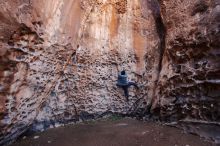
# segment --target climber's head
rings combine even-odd
[[[121,71],[121,75],[125,75],[127,73],[124,71],[125,70]]]

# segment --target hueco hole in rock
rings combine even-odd
[[[21,146],[220,146],[220,0],[0,0],[0,146]]]

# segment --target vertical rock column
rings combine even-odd
[[[158,85],[156,96],[157,94],[158,100],[154,102],[157,103],[160,108],[160,113],[163,120],[179,120],[181,119],[190,120],[219,121],[219,106],[220,102],[219,98],[220,94],[220,87],[219,82],[220,76],[219,71],[220,67],[219,48],[220,37],[219,28],[220,8],[219,1],[213,0],[209,1],[205,0],[190,1],[186,0],[182,1],[178,0],[172,1],[162,0],[160,4],[161,4],[163,20],[167,29],[166,42],[166,48],[162,65],[162,70],[160,74],[159,87]]]

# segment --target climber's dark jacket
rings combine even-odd
[[[127,76],[126,72],[124,71],[123,71],[119,73],[118,76],[117,85],[120,86],[124,86],[128,85]]]
[[[128,82],[127,77],[127,75],[125,71],[121,71],[123,72],[119,73],[118,78],[117,85],[116,83],[117,86],[122,88],[124,91],[125,96],[128,102],[129,98],[128,100],[129,94],[128,88],[131,86],[135,86],[137,89],[139,88],[137,84],[133,82],[128,81],[130,82]]]

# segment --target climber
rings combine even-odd
[[[128,83],[127,79],[127,75],[125,71],[123,70],[124,71],[120,71],[122,72],[118,74],[118,78],[116,86],[117,85],[119,87],[121,87],[124,91],[125,96],[127,101],[130,99],[128,99],[129,95],[128,88],[133,85],[134,86],[138,89],[139,89],[138,85],[136,83],[129,81]]]

